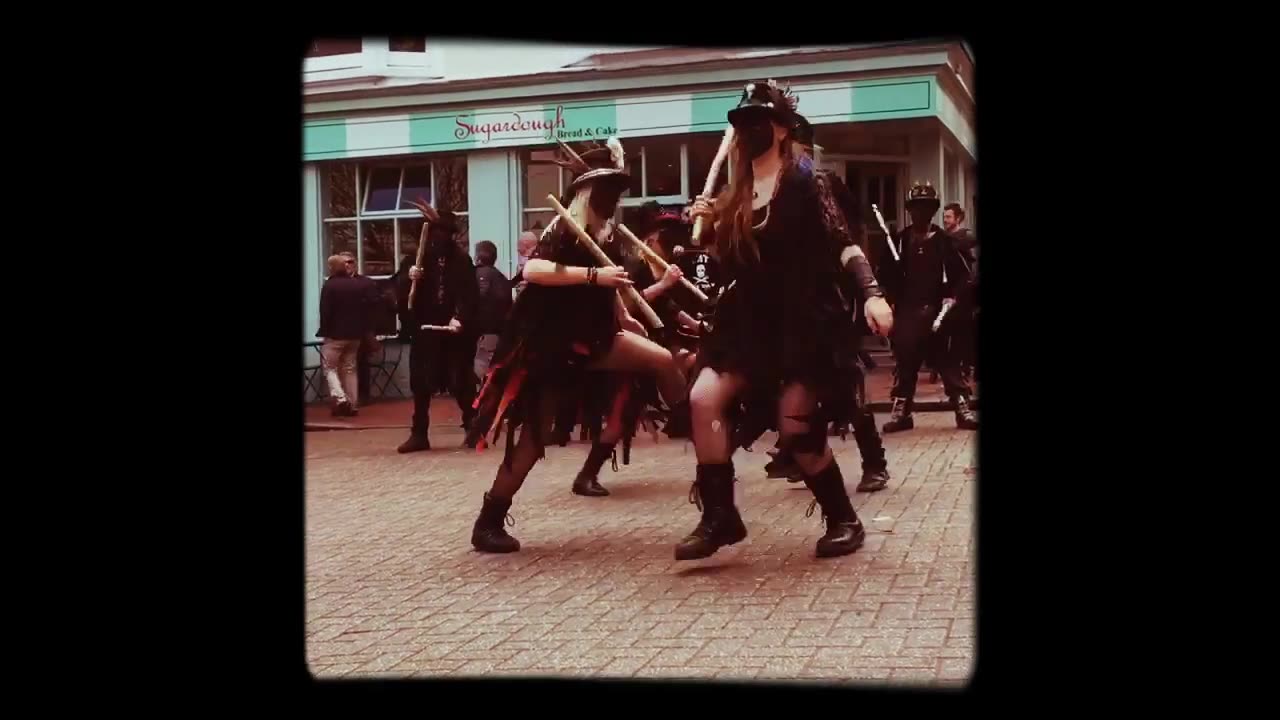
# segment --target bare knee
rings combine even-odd
[[[726,395],[717,381],[709,380],[705,376],[699,378],[695,383],[691,391],[689,400],[691,413],[696,417],[716,416],[722,412],[727,402]]]

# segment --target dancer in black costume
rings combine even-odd
[[[469,437],[483,450],[482,437],[492,432],[495,441],[505,420],[508,426],[505,454],[473,528],[472,545],[482,552],[514,552],[521,544],[505,531],[504,524],[512,499],[537,461],[543,457],[558,394],[582,384],[590,374],[639,373],[654,376],[668,405],[681,402],[685,385],[670,352],[645,337],[645,328],[629,314],[617,289],[632,284],[624,269],[598,268],[596,260],[559,217],[548,226],[523,273],[529,285],[518,297],[505,325],[492,365],[476,403],[478,413]],[[628,183],[621,143],[611,138],[607,146],[593,149],[564,163],[576,174],[562,202],[581,227],[603,243],[612,229],[607,223]],[[622,423],[611,423],[591,450],[584,473],[594,464],[597,471],[622,435]]]
[[[907,209],[913,223],[892,238],[899,260],[886,253],[877,274],[882,280],[894,310],[894,331],[891,337],[895,361],[895,383],[891,391],[892,405],[891,416],[882,429],[887,434],[914,428],[913,407],[919,370],[937,336],[933,327],[946,304],[966,295],[971,282],[970,267],[955,238],[931,222],[941,205],[936,189],[927,181],[913,185],[908,195]],[[933,361],[943,381],[945,392],[953,403],[957,428],[976,431],[978,419],[970,404],[972,390],[961,374],[953,355],[942,352],[934,354]]]
[[[818,184],[811,169],[795,162],[790,134],[797,123],[794,98],[771,81],[748,84],[738,106],[728,116],[736,131],[734,172],[729,186],[713,203],[699,196],[691,214],[712,221],[716,251],[730,284],[718,300],[712,331],[703,339],[699,355],[700,370],[691,393],[692,434],[699,466],[690,499],[703,510],[700,523],[675,549],[676,560],[706,558],[722,546],[739,542],[748,535],[734,502],[733,432],[727,412],[742,395],[747,426],[774,412],[784,448],[791,451],[805,474],[805,483],[826,520],[826,534],[817,542],[816,553],[821,558],[849,554],[862,545],[866,533],[852,506],[840,470],[827,444],[825,408],[843,405],[856,379],[856,328],[839,289],[838,249],[833,247]]]
[[[861,226],[861,215],[852,194],[839,176],[829,171],[814,169],[833,239],[832,246],[840,250],[838,261],[843,271],[841,291],[850,304],[858,334],[857,346],[861,349],[863,333],[869,331],[888,336],[892,328],[892,312],[878,284],[869,262],[858,243],[858,230]],[[863,367],[858,367],[850,408],[836,414],[841,418],[835,425],[842,439],[851,425],[861,458],[862,472],[857,492],[874,492],[885,488],[890,478],[883,443],[867,404],[865,385],[865,361],[859,352]],[[813,167],[814,135],[812,125],[801,115],[793,136],[799,147],[796,154],[802,166]],[[786,477],[790,483],[802,481],[803,473],[791,456],[779,448],[774,458],[765,468],[770,478]],[[844,417],[851,417],[852,423],[843,422]]]
[[[450,210],[438,210],[436,219],[428,223],[424,267],[411,266],[400,305],[403,309],[402,322],[412,337],[410,352],[410,379],[414,408],[410,437],[396,449],[400,454],[432,449],[428,438],[431,399],[436,389],[436,379],[444,378],[461,411],[463,427],[467,427],[473,415],[472,405],[476,389],[469,358],[474,359],[476,340],[473,321],[478,295],[478,288],[474,266],[469,256],[459,248],[454,239],[458,229],[455,215]],[[456,333],[420,329],[423,324],[454,327]],[[413,309],[409,311],[409,293],[414,279],[418,280]]]

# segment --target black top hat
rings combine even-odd
[[[788,88],[784,89],[771,79],[765,82],[755,82],[747,84],[738,105],[727,113],[730,124],[737,125],[750,122],[753,117],[765,116],[782,127],[792,130],[796,125],[798,116],[796,112],[797,100]]]
[[[941,205],[937,191],[928,180],[924,183],[916,182],[911,188],[908,194],[907,201],[908,208],[915,203],[924,203],[932,205],[935,210]]]
[[[796,125],[792,132],[792,136],[793,140],[805,146],[810,147],[814,147],[814,131],[812,125],[804,116],[796,113]]]
[[[625,168],[625,154],[619,139],[611,137],[605,145],[596,144],[580,154],[556,138],[565,159],[557,162],[574,173],[574,177],[566,192],[571,195],[585,184],[607,178],[611,181],[624,185],[629,183],[630,177]]]

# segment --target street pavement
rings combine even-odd
[[[590,499],[570,494],[570,483],[585,456],[587,444],[552,447],[530,476],[511,509],[522,551],[508,555],[477,554],[469,544],[471,526],[500,459],[500,447],[480,453],[459,447],[463,436],[455,421],[436,423],[433,451],[399,456],[394,447],[407,436],[403,428],[306,433],[306,658],[316,678],[536,675],[626,678],[675,677],[751,679],[806,679],[959,685],[971,674],[975,655],[973,510],[975,433],[956,430],[952,413],[917,413],[915,430],[885,438],[893,480],[885,491],[853,496],[869,537],[861,550],[843,558],[815,560],[812,547],[822,532],[819,511],[805,517],[812,496],[802,485],[767,479],[763,469],[774,435],[766,435],[751,453],[737,453],[737,499],[750,534],[746,540],[702,561],[675,562],[673,545],[696,525],[699,511],[687,501],[695,465],[691,444],[638,437],[629,466],[600,475],[611,496]],[[851,489],[860,473],[857,449],[852,439],[832,443]],[[444,415],[453,401],[440,397],[432,404]]]

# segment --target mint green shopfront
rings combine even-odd
[[[815,125],[820,164],[842,175],[862,204],[877,203],[890,223],[905,224],[902,198],[911,181],[928,179],[940,188],[944,203],[957,201],[967,209],[971,228],[976,225],[976,158],[972,97],[946,62],[909,69],[890,68],[843,77],[804,77],[758,68],[714,73],[724,79],[692,92],[652,91],[671,86],[670,76],[642,78],[561,82],[520,88],[504,88],[502,101],[429,105],[407,96],[364,103],[386,109],[355,109],[361,101],[316,103],[337,112],[308,112],[304,122],[304,214],[305,340],[314,339],[318,323],[318,299],[328,255],[345,250],[355,252],[364,275],[388,276],[416,250],[422,219],[408,202],[419,197],[458,213],[468,247],[486,239],[498,246],[498,268],[510,276],[516,265],[516,240],[521,231],[542,227],[554,216],[545,199],[549,193],[559,195],[568,177],[551,160],[555,156],[552,132],[569,143],[617,136],[623,143],[633,183],[619,210],[624,223],[647,200],[682,206],[700,191],[726,125],[725,113],[737,103],[744,82],[765,76],[789,80],[803,114]],[[590,95],[568,93],[580,86],[597,87]],[[879,230],[869,227],[868,243],[874,247]],[[546,92],[560,85],[564,93]]]

